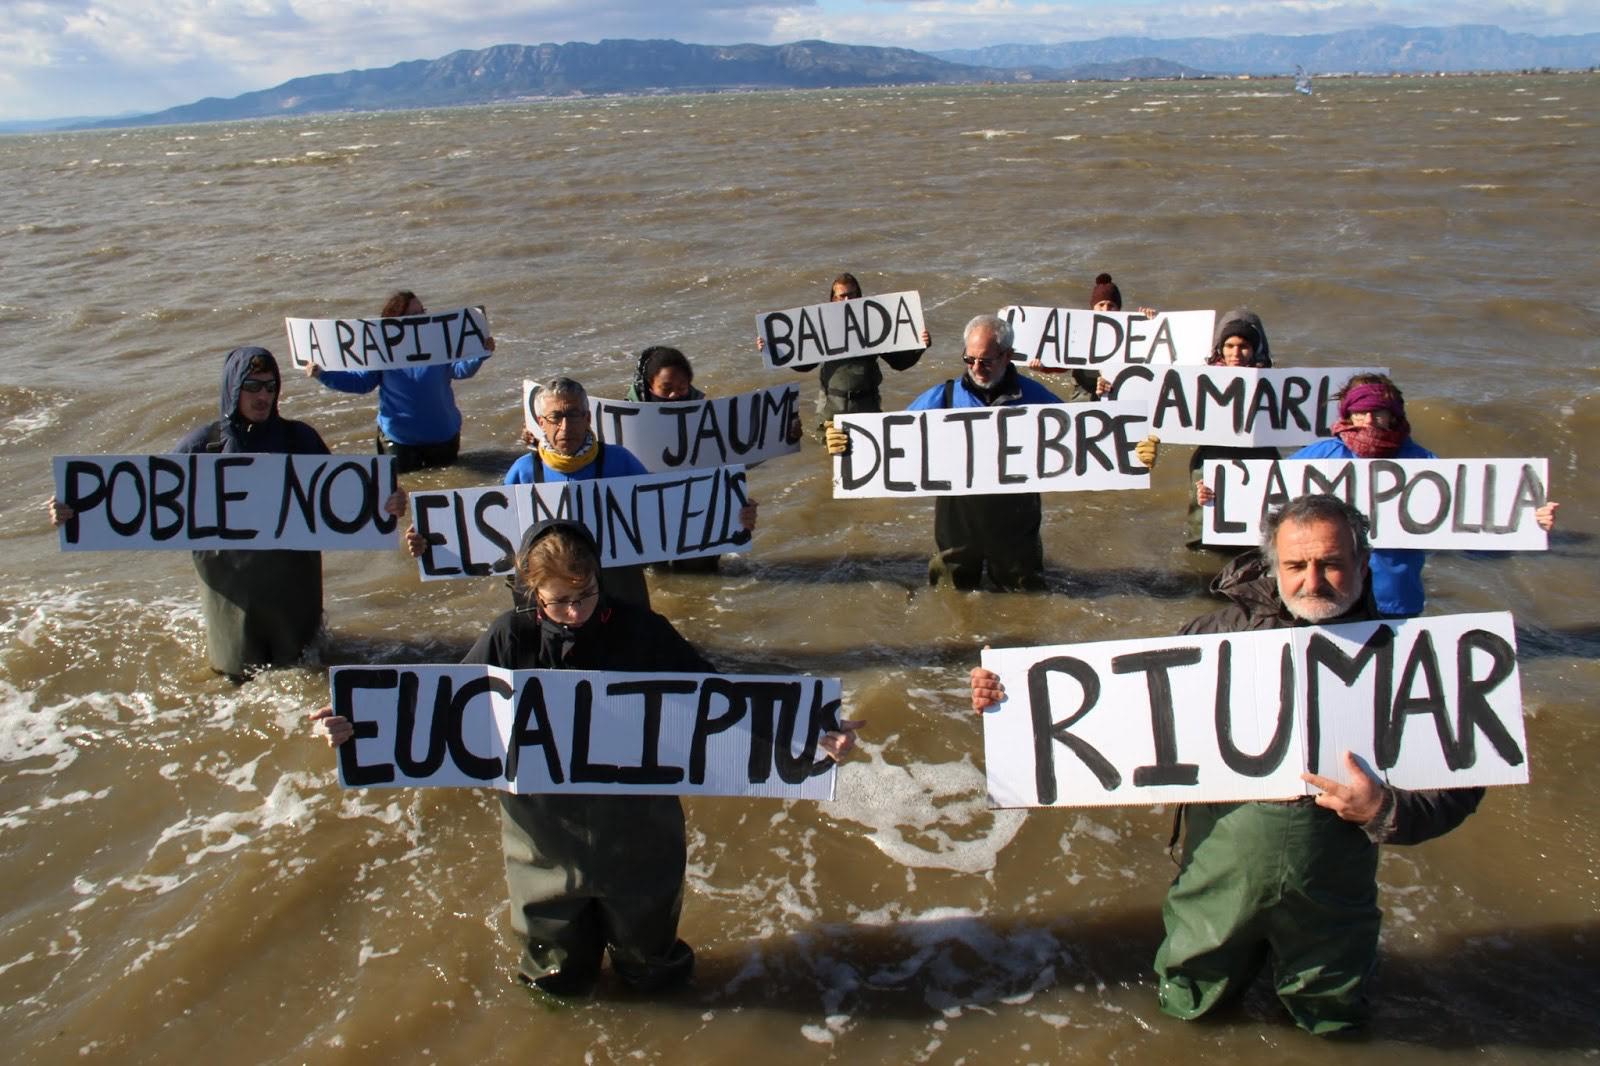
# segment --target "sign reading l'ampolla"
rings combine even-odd
[[[802,368],[831,360],[923,349],[921,335],[925,328],[919,292],[906,291],[813,305],[757,315],[756,326],[766,364],[772,368]]]
[[[486,314],[481,307],[465,307],[443,312],[390,318],[356,319],[285,319],[291,359],[297,367],[314,365],[326,370],[380,371],[447,363],[474,358],[487,358],[491,353],[483,344],[490,335]]]
[[[834,797],[835,763],[817,750],[822,734],[838,729],[843,686],[835,677],[515,670],[478,665],[340,667],[331,672],[332,709],[352,721],[354,736],[338,748],[340,781],[345,787],[486,787],[516,793],[724,795],[826,800]]]
[[[1247,632],[982,651],[982,666],[1000,675],[1007,698],[984,715],[985,760],[991,802],[999,807],[1078,806],[1285,799],[1317,792],[1299,777],[1303,771],[1339,778],[1347,749],[1393,787],[1419,789],[1527,783],[1528,769],[1513,619],[1507,612]]]
[[[837,416],[834,424],[848,435],[848,452],[834,457],[834,497],[843,498],[1148,488],[1150,471],[1135,456],[1136,445],[1146,435],[1147,414],[1142,403],[1108,402],[941,409]]]
[[[740,511],[748,501],[745,468],[735,465],[628,477],[413,492],[410,498],[415,526],[427,545],[418,562],[422,580],[498,575],[509,572],[525,529],[549,518],[567,518],[585,526],[597,540],[602,568],[748,551],[752,534],[740,525]]]
[[[58,530],[63,551],[176,549],[293,550],[393,550],[397,519],[384,511],[384,503],[398,488],[391,456],[294,455],[277,453],[187,453],[183,454],[66,456],[53,459],[57,499],[75,512]]]
[[[1362,512],[1370,522],[1370,540],[1373,547],[1454,550],[1546,550],[1549,535],[1537,525],[1535,512],[1547,502],[1548,460],[1541,458],[1505,459],[1348,459],[1207,461],[1201,473],[1215,497],[1204,510],[1203,541],[1208,544],[1258,544],[1264,519],[1302,494],[1334,494]]]

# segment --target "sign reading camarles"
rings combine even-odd
[[[1134,312],[1113,312],[1034,306],[1007,306],[998,311],[1013,327],[1013,347],[1019,361],[1038,360],[1048,367],[1097,370],[1105,364],[1203,365],[1210,353],[1215,316],[1214,310],[1166,312],[1150,317]]]
[[[491,334],[483,308],[465,307],[444,312],[392,318],[323,320],[287,318],[286,323],[291,359],[298,368],[313,364],[325,370],[365,370],[380,371],[442,363],[490,356],[483,342]]]
[[[1351,751],[1377,776],[1397,788],[1420,789],[1527,783],[1528,770],[1513,619],[1505,612],[1223,634],[983,651],[982,665],[1000,675],[1007,698],[984,715],[985,760],[991,802],[999,807],[1076,806],[1284,799],[1318,791],[1299,779],[1303,771],[1341,779],[1343,752]]]
[[[1321,493],[1336,495],[1368,516],[1373,547],[1460,550],[1545,550],[1549,535],[1536,524],[1535,512],[1547,502],[1547,459],[1408,460],[1352,459],[1209,461],[1201,474],[1216,496],[1204,510],[1203,541],[1209,544],[1258,544],[1264,519],[1298,496]]]
[[[835,359],[923,349],[921,335],[925,328],[919,292],[905,291],[765,313],[756,317],[757,334],[763,340],[762,351],[767,365],[772,368],[800,368]]]
[[[1147,417],[1142,404],[1108,402],[943,409],[839,416],[834,423],[849,436],[848,452],[834,457],[834,497],[839,498],[1148,488],[1150,471],[1136,458],[1133,450],[1146,433]]]
[[[384,502],[398,490],[391,456],[294,455],[271,453],[58,456],[54,458],[55,497],[75,513],[58,529],[62,550],[234,549],[355,550],[393,549],[397,519],[383,511]]]
[[[1337,392],[1357,373],[1387,373],[1387,368],[1237,368],[1205,366],[1152,367],[1136,365],[1123,365],[1106,370],[1113,377],[1109,398],[1148,403],[1151,420],[1149,431],[1166,444],[1290,447],[1303,445],[1330,436],[1337,417]]]
[[[461,666],[337,667],[330,676],[333,713],[351,719],[355,735],[338,749],[340,780],[345,787],[489,787],[515,793],[724,795],[826,800],[834,797],[835,763],[817,750],[821,735],[838,729],[842,688],[839,679],[783,676],[523,670]]]
[[[736,465],[695,470],[582,481],[412,492],[410,497],[415,526],[428,546],[418,561],[422,580],[484,576],[509,573],[524,530],[548,518],[569,518],[586,526],[598,542],[602,568],[748,551],[752,535],[741,526],[739,512],[748,501],[744,467]]]

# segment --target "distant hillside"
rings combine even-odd
[[[1497,27],[1477,25],[1440,28],[1409,28],[1390,26],[1320,35],[1286,36],[1258,34],[1227,38],[1182,38],[1164,39],[1121,37],[1060,44],[1010,44],[930,53],[951,62],[1004,68],[1033,67],[1069,68],[1092,63],[1116,63],[1147,56],[1219,73],[1288,74],[1298,65],[1315,72],[1452,72],[1554,68],[1579,69],[1600,65],[1600,34],[1546,37],[1507,32]]]
[[[100,122],[97,126],[144,125],[255,118],[343,110],[373,110],[457,105],[521,98],[603,93],[684,92],[758,88],[786,88],[1032,80],[1035,73],[959,65],[905,49],[862,47],[808,40],[780,46],[684,44],[668,40],[608,40],[595,44],[500,45],[477,51],[457,51],[436,60],[416,60],[384,68],[296,78],[276,87],[227,99],[212,98],[136,118]]]
[[[1203,72],[1162,60],[1137,57],[1112,64],[1098,63],[1077,71],[1030,66],[992,67],[957,64],[914,51],[807,41],[778,46],[685,44],[668,40],[609,40],[594,44],[501,45],[481,50],[455,52],[436,60],[416,60],[382,68],[304,77],[230,99],[211,98],[152,114],[78,123],[93,128],[235,120],[337,111],[434,107],[578,94],[723,91],[727,90],[836,87],[1198,76]]]

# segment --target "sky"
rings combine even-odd
[[[1010,43],[1053,43],[1113,36],[1171,37],[1327,33],[1388,23],[1409,26],[1492,24],[1512,32],[1552,35],[1600,32],[1600,4],[1592,0],[799,0],[475,0],[456,12],[434,0],[0,0],[0,121],[151,112],[213,96],[227,98],[306,75],[376,67],[500,44],[592,42],[607,38],[666,38],[701,44],[780,44],[803,39],[930,50]]]

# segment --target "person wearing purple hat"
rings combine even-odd
[[[1371,373],[1354,375],[1338,394],[1338,418],[1330,437],[1311,443],[1288,458],[1292,459],[1433,459],[1438,457],[1412,440],[1401,391],[1387,375]],[[1373,590],[1379,612],[1387,618],[1412,617],[1421,613],[1426,603],[1421,575],[1427,553],[1419,549],[1377,549],[1372,550],[1370,564]],[[1558,503],[1547,502],[1536,510],[1535,518],[1542,530],[1553,528]]]

